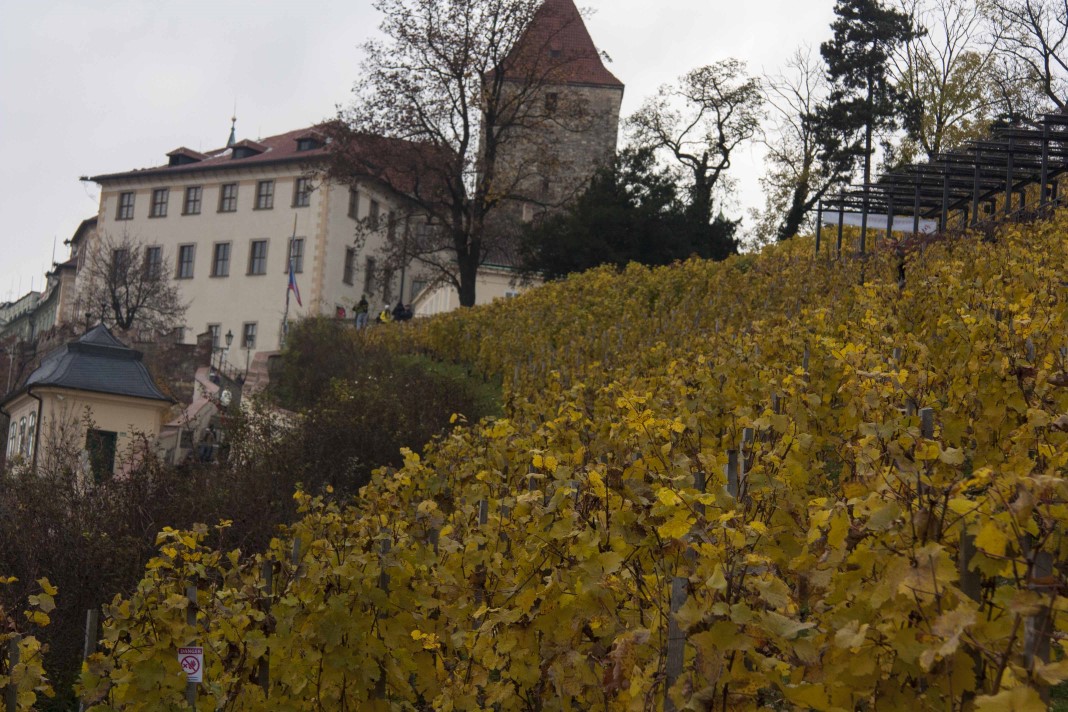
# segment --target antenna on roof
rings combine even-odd
[[[234,111],[231,119],[232,123],[231,130],[228,141],[226,145],[227,148],[234,146],[236,142],[236,99],[234,105]]]

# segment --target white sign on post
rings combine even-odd
[[[202,682],[203,676],[203,647],[182,647],[178,649],[178,659],[182,669],[187,673],[187,682],[198,683]]]

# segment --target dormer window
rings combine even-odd
[[[314,150],[322,147],[323,143],[322,141],[313,137],[302,137],[297,139],[297,151],[300,152]]]
[[[558,49],[550,49],[549,54],[550,58],[557,59],[562,56],[562,50]]]
[[[206,156],[200,153],[184,147],[181,147],[167,154],[169,159],[168,165],[173,167],[195,163],[202,161]]]
[[[234,144],[232,151],[232,159],[242,159],[251,157],[262,153],[266,150],[266,146],[247,139]]]

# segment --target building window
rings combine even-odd
[[[288,250],[289,259],[287,260],[286,271],[288,275],[289,267],[291,261],[294,272],[298,274],[303,273],[304,249],[304,238],[290,238]]]
[[[146,277],[152,280],[159,279],[162,275],[162,248],[157,246],[146,247],[144,259],[144,268]]]
[[[211,336],[212,349],[218,349],[220,344],[221,328],[221,324],[208,324],[207,327],[208,332]]]
[[[86,447],[89,457],[90,469],[97,483],[111,477],[114,471],[117,446],[117,432],[89,429],[86,435]]]
[[[306,137],[297,139],[297,151],[300,152],[316,149],[322,147],[322,142],[314,138]]]
[[[20,419],[19,426],[19,432],[17,450],[20,454],[25,454],[25,444],[26,428],[27,422],[25,417]]]
[[[347,247],[346,250],[344,263],[343,282],[347,285],[353,285],[354,281],[354,276],[356,257],[356,251],[354,247]]]
[[[379,226],[380,204],[375,200],[370,200],[370,209],[368,219],[370,230],[377,230]]]
[[[349,217],[355,219],[359,219],[359,192],[355,189],[350,189],[349,195],[348,214]]]
[[[229,277],[230,261],[231,243],[227,242],[213,244],[213,249],[211,277]]]
[[[546,114],[551,115],[555,114],[558,107],[559,97],[558,93],[550,92],[545,94],[545,108]]]
[[[129,249],[125,248],[118,248],[112,250],[111,269],[111,280],[118,282],[124,282],[129,269],[129,259],[130,261]]]
[[[267,254],[268,240],[252,240],[250,247],[248,269],[248,275],[261,275],[266,274],[267,268]]]
[[[274,180],[259,181],[257,185],[256,204],[255,209],[260,210],[273,209],[274,189]]]
[[[152,199],[152,203],[150,211],[150,218],[161,218],[167,216],[167,212],[169,197],[169,189],[165,188],[161,188],[153,190]]]
[[[26,458],[33,458],[36,431],[37,418],[36,413],[31,413],[28,419],[26,449]]]
[[[310,197],[312,190],[311,180],[308,178],[297,178],[295,182],[293,204],[294,207],[306,207],[310,205]]]
[[[390,210],[388,213],[387,222],[387,239],[391,242],[395,241],[397,224],[398,222],[394,211]]]
[[[178,261],[177,265],[176,278],[181,279],[193,279],[194,272],[195,245],[187,244],[185,245],[180,245],[178,249]]]
[[[134,216],[134,204],[135,192],[122,192],[119,197],[117,220],[131,220]]]
[[[253,322],[243,323],[242,338],[242,348],[249,349],[253,349],[256,345],[257,323]]]
[[[221,185],[220,193],[219,212],[235,212],[237,209],[237,200],[238,186],[235,182]]]
[[[9,439],[6,453],[8,460],[16,454],[17,441],[17,424],[13,421],[10,426]]]
[[[364,286],[364,290],[369,291],[375,279],[376,265],[374,257],[367,257],[365,265]]]
[[[183,210],[183,215],[196,215],[201,213],[202,189],[199,185],[186,188]]]
[[[412,301],[427,287],[427,280],[419,280],[417,279],[412,281],[409,301]]]

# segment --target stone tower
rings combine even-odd
[[[518,123],[523,127],[511,129],[508,141],[501,145],[499,159],[505,174],[515,177],[515,206],[508,212],[518,212],[521,220],[529,221],[539,214],[558,209],[580,194],[597,168],[612,160],[617,147],[619,118],[624,86],[606,67],[573,0],[545,0],[512,51],[508,63],[513,69],[507,73],[527,83],[527,119]]]

